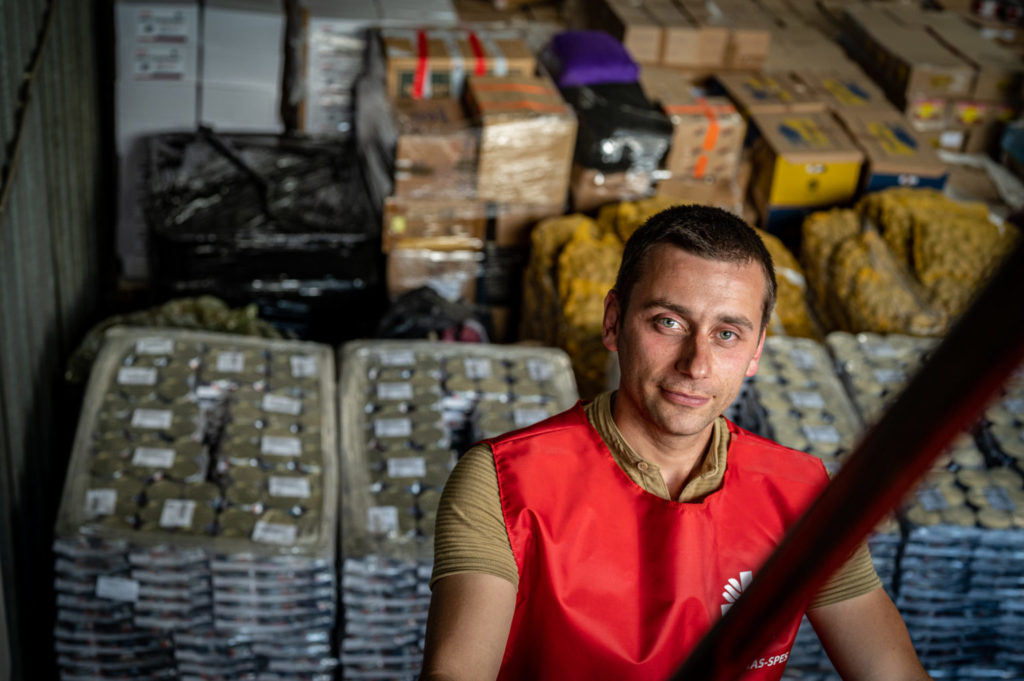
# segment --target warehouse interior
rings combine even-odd
[[[602,314],[628,239],[647,219],[672,205],[698,203],[726,209],[757,229],[775,264],[779,292],[760,367],[725,415],[741,427],[817,457],[835,475],[1021,241],[1024,211],[1024,4],[1002,0],[0,0],[0,679],[416,679],[421,666],[436,510],[445,480],[461,453],[476,441],[535,423],[618,385],[614,357],[602,343]],[[867,538],[876,572],[899,609],[923,665],[935,679],[1023,679],[1024,656],[1024,373],[1017,370],[975,424],[960,435]],[[783,679],[839,679],[805,619]]]

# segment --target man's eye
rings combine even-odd
[[[719,335],[724,340],[733,340],[736,336],[735,332],[728,330],[722,330]]]
[[[678,328],[679,325],[677,321],[670,318],[658,318],[656,322],[659,326],[666,328]]]

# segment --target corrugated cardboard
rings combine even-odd
[[[570,191],[573,212],[589,212],[609,203],[640,199],[650,194],[652,190],[650,174],[629,172],[606,173],[574,163],[572,171]]]
[[[382,251],[387,253],[411,240],[431,239],[435,247],[442,244],[467,250],[481,250],[483,246],[488,224],[487,207],[486,203],[469,200],[434,200],[388,197],[384,203],[382,231]]]
[[[525,76],[533,74],[536,65],[534,56],[525,43],[511,32],[501,32],[436,29],[424,30],[388,29],[381,32],[386,60],[388,92],[391,97],[410,97],[417,99],[461,96],[466,76],[487,74]]]
[[[625,0],[604,0],[605,6],[601,22],[603,28],[621,41],[636,62],[642,64],[658,64],[661,60],[664,37],[664,30],[655,17],[641,5]]]
[[[671,0],[646,0],[644,6],[647,11],[664,30],[664,35],[661,59],[662,64],[684,68],[714,68],[724,66],[728,43],[729,33],[724,27],[700,26]]]
[[[947,170],[930,144],[915,132],[904,117],[897,112],[879,112],[846,110],[835,114],[865,156],[865,162],[862,189],[865,193],[895,186],[942,188],[946,180]]]
[[[715,76],[718,82],[745,115],[793,112],[823,112],[827,109],[825,103],[820,96],[812,92],[802,83],[787,73],[765,74],[722,73]]]
[[[1024,70],[1019,59],[1011,52],[984,37],[957,16],[949,13],[922,12],[927,18],[929,30],[947,47],[972,66],[976,71],[972,97],[981,100],[1004,101],[1018,98],[1020,91]]]
[[[536,77],[516,77],[474,76],[469,78],[467,101],[480,122],[481,131],[478,173],[477,197],[482,200],[519,204],[564,204],[568,193],[569,177],[577,129],[577,119],[550,80]]]
[[[824,101],[828,109],[832,111],[850,110],[859,111],[886,111],[896,113],[897,109],[889,102],[885,94],[866,74],[849,72],[839,73],[820,71],[795,71],[794,77],[805,85],[810,93]]]
[[[723,64],[726,68],[755,70],[762,67],[770,49],[772,21],[757,5],[747,2],[734,2],[730,0],[718,0],[714,3],[708,3],[703,0],[675,0],[690,18],[699,26],[723,28],[729,32]]]
[[[393,103],[398,133],[395,155],[394,195],[401,197],[438,199],[443,198],[474,198],[476,191],[476,176],[479,132],[471,126],[460,101],[452,99],[431,99],[427,100],[398,100]]]
[[[404,293],[423,286],[429,286],[447,300],[475,302],[477,284],[483,258],[482,252],[473,250],[449,250],[444,243],[435,243],[428,239],[416,242],[410,242],[391,251],[387,257],[386,274],[387,293],[392,299]]]
[[[663,92],[659,102],[673,124],[673,135],[671,145],[665,161],[665,167],[674,176],[701,179],[709,176],[713,178],[732,178],[737,171],[746,131],[746,122],[728,98],[695,96],[688,88],[678,87]]]

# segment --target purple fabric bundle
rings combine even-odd
[[[567,87],[619,83],[636,83],[639,76],[639,68],[623,45],[610,34],[600,31],[579,31],[563,31],[553,37],[547,51],[545,62],[560,88]]]

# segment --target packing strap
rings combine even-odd
[[[668,115],[685,115],[702,114],[708,119],[708,127],[702,145],[702,152],[698,158],[695,166],[694,175],[698,179],[703,177],[706,172],[708,161],[707,154],[715,149],[720,131],[719,114],[728,114],[735,113],[735,108],[729,104],[713,106],[703,97],[697,97],[697,104],[665,106],[665,110]]]
[[[430,97],[430,77],[429,54],[429,44],[426,31],[418,29],[416,38],[417,40],[417,62],[414,76],[412,92],[412,97],[417,100]]]

